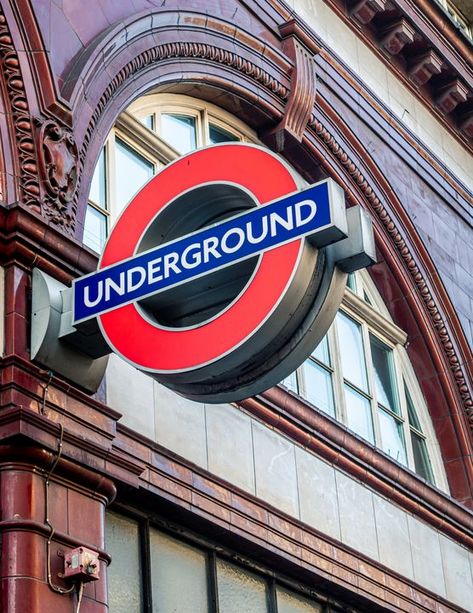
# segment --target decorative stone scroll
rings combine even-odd
[[[304,32],[298,24],[293,19],[282,24],[279,28],[283,41],[283,48],[286,54],[293,62],[290,93],[283,117],[277,126],[269,131],[264,136],[265,140],[278,151],[282,151],[286,148],[287,140],[301,142],[315,102],[316,90],[315,55],[321,50]]]
[[[46,215],[55,223],[62,226],[69,231],[74,231],[76,212],[76,206],[73,199],[77,182],[77,176],[78,150],[71,132],[53,121],[47,121],[39,126],[37,142],[38,146],[39,167],[42,179],[42,185],[44,189],[44,202]]]

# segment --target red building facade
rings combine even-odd
[[[0,417],[1,610],[6,612],[69,611],[79,605],[81,612],[174,610],[259,611],[258,604],[229,605],[223,595],[236,567],[261,586],[267,611],[464,611],[473,608],[472,427],[473,250],[471,244],[473,93],[472,44],[436,2],[382,1],[299,3],[259,0],[79,3],[36,0],[2,1],[0,14],[1,108],[1,255],[4,323]],[[252,486],[247,486],[213,458],[232,455],[212,429],[216,410],[204,406],[206,450],[202,462],[179,442],[199,438],[192,421],[174,424],[163,440],[165,425],[152,414],[153,426],[134,427],[144,388],[131,391],[124,407],[116,402],[118,375],[109,370],[107,382],[92,396],[46,365],[30,360],[32,269],[37,268],[66,285],[97,267],[98,254],[83,243],[93,172],[113,126],[137,139],[141,129],[124,112],[148,94],[163,96],[167,105],[184,97],[202,102],[209,117],[216,107],[244,133],[278,152],[310,183],[330,176],[346,189],[347,205],[361,204],[373,220],[378,256],[367,281],[379,292],[393,327],[392,335],[411,364],[438,450],[445,486],[390,456],[379,442],[367,440],[283,384],[221,411],[222,432],[233,428],[232,416],[250,426]],[[205,604],[170,606],[182,578],[159,569],[169,537],[204,555]],[[100,579],[81,586],[63,581],[64,556],[80,545],[99,552]],[[316,513],[337,516],[334,533],[310,513],[318,501],[311,498],[306,461],[332,472],[336,511],[322,498]],[[161,165],[177,154],[157,132],[155,153]],[[179,413],[179,401],[152,388],[157,405]],[[285,463],[278,472],[277,447],[294,455],[294,480]],[[394,553],[404,545],[411,561],[408,568]],[[349,295],[350,314],[368,309]],[[356,539],[373,531],[374,549]],[[160,581],[175,592],[161,601]],[[120,528],[137,530],[128,542],[120,534]],[[385,327],[371,314],[370,332]],[[364,518],[364,500],[375,508]],[[358,50],[357,60],[350,64],[351,48]],[[441,567],[441,586],[432,580]],[[385,85],[369,79],[376,72]],[[141,152],[151,146],[144,135]],[[293,503],[290,484],[297,479]],[[406,114],[395,105],[404,99]]]

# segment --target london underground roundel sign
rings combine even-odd
[[[360,266],[354,251],[341,188],[330,179],[305,188],[282,159],[260,146],[231,143],[200,149],[168,165],[142,188],[119,217],[106,243],[97,271],[73,282],[73,325],[79,329],[95,318],[109,347],[125,360],[186,397],[213,402],[237,400],[262,391],[285,377],[307,357],[327,330],[340,303],[344,289],[347,269]]]

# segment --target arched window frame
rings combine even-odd
[[[392,353],[394,381],[398,395],[399,413],[389,412],[402,428],[406,455],[406,463],[400,462],[404,467],[416,472],[413,445],[411,438],[413,431],[425,444],[430,472],[427,481],[444,491],[449,491],[448,485],[439,447],[425,401],[405,347],[408,339],[404,331],[394,323],[382,298],[366,270],[362,270],[352,274],[349,279],[340,311],[360,326],[363,343],[363,355],[365,361],[368,387],[367,391],[359,390],[344,378],[342,372],[340,339],[336,319],[326,335],[331,361],[330,367],[312,356],[294,373],[281,383],[288,389],[310,403],[306,378],[307,363],[316,362],[318,367],[322,367],[330,374],[334,399],[334,411],[330,416],[344,424],[348,425],[347,405],[344,388],[348,386],[355,389],[369,401],[374,437],[371,441],[360,435],[394,460],[400,461],[383,448],[381,441],[381,427],[377,411],[386,410],[380,407],[374,379],[374,370],[371,352],[370,335],[383,343]],[[410,397],[420,429],[416,428],[409,419],[407,403],[406,388]],[[314,404],[319,411],[324,409]]]

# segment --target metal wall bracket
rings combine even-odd
[[[90,394],[97,390],[104,375],[108,361],[109,348],[106,344],[95,321],[78,330],[72,327],[72,290],[39,269],[34,268],[32,278],[31,359],[72,381]]]

